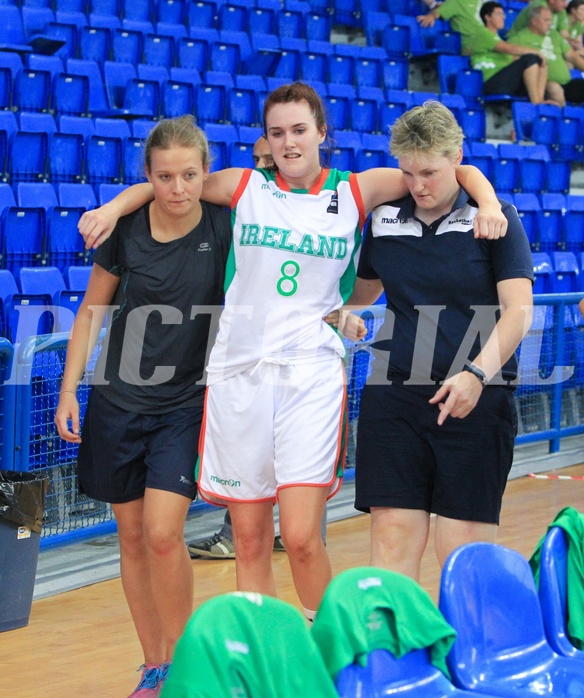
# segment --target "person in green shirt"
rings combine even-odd
[[[568,41],[574,50],[584,54],[583,36],[584,32],[584,0],[571,0],[568,4],[567,8],[568,22]]]
[[[565,106],[566,102],[579,103],[584,102],[584,78],[572,78],[567,60],[580,70],[584,70],[584,58],[573,49],[566,40],[561,37],[557,31],[551,29],[552,17],[551,11],[548,7],[534,6],[529,9],[529,25],[513,36],[513,43],[541,51],[548,63],[548,80],[546,88],[547,95],[561,106]]]
[[[520,31],[528,26],[530,9],[537,7],[548,7],[552,13],[552,21],[551,28],[559,32],[562,37],[568,40],[568,16],[566,10],[567,0],[531,0],[526,8],[523,9],[517,16],[508,34],[507,38],[511,39],[513,35]]]
[[[445,0],[444,2],[433,9],[428,14],[418,16],[417,20],[421,27],[432,27],[437,19],[441,19],[448,20],[452,29],[460,33],[462,42],[462,52],[468,54],[470,47],[469,39],[482,25],[479,12],[484,0]]]
[[[484,25],[473,34],[471,44],[471,66],[482,71],[484,80],[483,90],[484,94],[509,94],[523,97],[527,95],[532,103],[537,104],[545,102],[545,92],[548,72],[547,63],[541,51],[507,42],[500,37],[499,33],[505,26],[505,12],[502,4],[498,2],[485,2],[480,10],[480,16]]]

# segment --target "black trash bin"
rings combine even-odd
[[[23,627],[28,624],[31,609],[40,544],[40,539],[44,510],[44,500],[48,484],[48,477],[30,472],[0,471],[0,632]]]

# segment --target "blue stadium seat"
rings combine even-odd
[[[107,136],[120,138],[122,140],[131,136],[131,129],[127,120],[121,119],[96,116],[94,120],[95,135],[100,136]]]
[[[570,251],[552,251],[551,257],[555,274],[552,277],[552,292],[557,293],[573,293],[578,291],[579,285],[579,275],[580,271],[576,255]]]
[[[500,143],[498,148],[499,158],[493,162],[493,168],[494,185],[497,191],[520,191],[520,178],[519,161],[523,153],[522,146],[518,144]]]
[[[110,201],[122,191],[127,188],[127,184],[117,184],[103,183],[99,185],[98,192],[99,205],[101,206]],[[79,286],[71,286],[70,284],[69,288],[79,289]]]
[[[67,287],[61,271],[55,266],[43,266],[41,267],[22,267],[19,272],[20,286],[22,293],[29,295],[48,293],[53,300],[56,294]]]
[[[133,119],[131,122],[131,135],[137,138],[144,140],[148,137],[152,129],[156,124],[153,120],[145,119]],[[116,186],[115,184],[110,186]]]
[[[230,167],[244,167],[248,168],[254,166],[253,157],[253,145],[256,139],[252,141],[243,139],[241,137],[231,144],[228,153],[228,163]]]
[[[78,55],[78,26],[74,23],[66,21],[55,21],[47,24],[45,28],[45,35],[50,38],[57,41],[63,42],[62,47],[54,54],[65,60]],[[59,12],[55,13],[58,17]]]
[[[336,24],[346,25],[350,27],[359,27],[361,24],[361,4],[359,0],[337,0],[333,5],[333,22]]]
[[[0,25],[3,29],[2,38],[2,45],[17,46],[24,48],[27,44],[20,8],[15,5],[10,5],[4,4],[0,6]]]
[[[216,28],[217,4],[214,2],[198,0],[200,1],[189,2],[187,6],[188,14],[188,25],[191,27],[199,27]]]
[[[44,70],[35,70],[27,68],[23,68],[15,78],[13,94],[13,101],[15,106],[19,109],[24,111],[47,112],[50,107],[51,79],[51,72]]]
[[[555,654],[546,640],[541,609],[532,572],[527,560],[519,552],[491,543],[471,543],[460,547],[450,555],[443,570],[440,591],[440,610],[458,634],[447,660],[455,684],[467,690],[491,692],[499,696],[528,696],[577,695],[584,692],[584,673],[579,662]]]
[[[55,206],[59,205],[57,194],[53,185],[48,183],[19,182],[16,189],[17,195],[17,205],[26,208],[42,207],[48,212]]]
[[[166,22],[158,22],[155,26],[155,30],[157,34],[174,37],[175,42],[175,59],[178,49],[178,45],[181,40],[188,37],[188,30],[185,24],[177,24]]]
[[[511,105],[511,110],[513,125],[518,143],[520,141],[532,141],[533,124],[537,117],[537,108],[535,104],[527,101],[522,101],[514,100]]]
[[[143,52],[143,58],[144,62],[151,65],[162,66],[168,69],[175,65],[176,60],[175,41],[174,37],[170,35],[164,35],[158,34],[147,34],[144,39]]]
[[[352,103],[356,98],[356,90],[354,86],[340,83],[329,83],[327,96],[324,99],[331,122],[335,129],[350,130],[351,126],[351,107]]]
[[[79,52],[82,59],[95,61],[99,64],[111,59],[111,33],[109,29],[104,27],[86,26],[80,29],[78,34],[79,38]]]
[[[384,48],[380,47],[363,47],[355,59],[355,79],[357,86],[380,87],[384,87],[384,68],[388,59],[388,55]]]
[[[167,118],[171,118],[189,114],[196,113],[195,95],[195,91],[192,84],[171,79],[165,82],[162,87],[161,110],[161,115]]]
[[[329,56],[325,53],[319,52],[313,50],[309,50],[305,53],[301,54],[300,59],[300,69],[299,73],[302,80],[307,81],[315,80],[325,82],[327,81],[329,60]]]
[[[306,14],[305,6],[309,9],[308,3],[297,2],[293,4],[297,7],[304,6],[300,9],[290,9],[292,2],[289,0],[285,4],[284,8],[279,12],[276,18],[277,26],[277,33],[280,37],[295,38],[305,38]]]
[[[61,133],[80,135],[85,139],[95,133],[95,126],[92,118],[67,115],[60,115],[58,118],[58,126]]]
[[[567,633],[568,608],[567,601],[567,589],[568,585],[567,562],[568,548],[571,544],[562,527],[553,524],[547,531],[541,550],[539,574],[539,587],[538,592],[546,636],[551,647],[558,655],[572,658],[580,662],[584,661],[584,651],[575,647]]]
[[[387,61],[384,63],[383,72],[383,86],[387,89],[397,89],[406,90],[408,85],[409,69],[409,62],[407,58],[393,57],[389,57]]]
[[[137,77],[135,64],[127,62],[106,61],[103,65],[104,82],[108,99],[109,108],[113,110],[119,110],[123,109],[126,87],[129,82]]]
[[[170,77],[170,68],[160,65],[155,65],[144,63],[137,65],[137,77],[143,79],[157,81],[161,90],[165,81],[167,81]]]
[[[252,54],[252,45],[248,34],[243,31],[227,30],[221,29],[219,32],[219,41],[224,43],[237,45],[239,49],[240,60],[242,64],[246,64]]]
[[[410,36],[410,30],[409,26],[401,25],[390,23],[384,27],[381,37],[380,45],[386,50],[389,56],[408,56],[410,52],[410,47],[411,43]]]
[[[139,3],[134,0],[121,0],[121,14],[123,18],[138,21],[151,21],[154,14],[154,6],[156,3],[152,0],[141,0]]]
[[[121,17],[121,5],[120,0],[89,0],[88,12],[98,15],[107,16],[112,16]]]
[[[4,268],[8,269],[16,275],[21,266],[41,266],[44,258],[44,248],[46,233],[46,211],[43,207],[29,208],[16,207],[4,208],[1,224],[1,231],[4,242],[3,262]]]
[[[210,122],[222,122],[225,120],[226,98],[225,87],[221,85],[200,84],[196,90],[197,117],[199,124],[206,124]]]
[[[205,39],[187,37],[180,40],[178,44],[177,54],[179,66],[184,68],[193,69],[203,73],[207,68],[209,62],[210,48],[209,44]]]
[[[17,131],[13,138],[11,156],[9,160],[9,169],[12,182],[26,181],[37,182],[46,180],[48,175],[49,134],[40,132],[27,132]]]
[[[240,63],[242,58],[240,44],[220,40],[211,44],[209,60],[210,69],[214,71],[224,71],[234,75],[239,72]]]
[[[32,112],[19,112],[19,126],[21,131],[46,133],[50,135],[54,134],[57,130],[55,119],[52,114]]]
[[[89,25],[109,29],[113,37],[113,32],[122,28],[122,21],[120,17],[116,15],[103,15],[92,13],[89,16]]]
[[[83,265],[87,263],[90,253],[85,249],[83,239],[78,230],[78,223],[86,208],[80,207],[72,207],[56,206],[49,216],[48,220],[46,246],[46,259],[48,264],[58,268],[61,273],[65,273],[66,269],[72,265]]]
[[[67,114],[81,116],[86,116],[89,112],[89,80],[87,76],[62,73],[54,77],[53,84],[52,109],[57,114]]]
[[[159,0],[154,3],[154,21],[159,22],[180,24],[184,24],[187,20],[186,3],[184,0]]]
[[[51,55],[51,56],[35,54],[34,53],[27,56],[27,67],[32,70],[47,70],[51,75],[51,80],[55,79],[55,76],[64,71],[64,65],[62,60],[59,56]]]
[[[6,337],[14,344],[18,344],[29,337],[37,335],[50,334],[53,328],[53,315],[48,311],[43,310],[52,305],[52,300],[49,294],[24,294],[20,292],[12,295],[4,305],[4,319],[6,330]]]
[[[533,122],[531,136],[532,140],[536,143],[546,145],[557,151],[557,146],[559,123],[561,113],[561,109],[553,105],[541,104],[536,106],[536,117]]]
[[[216,171],[232,165],[229,161],[229,155],[233,142],[234,144],[238,137],[237,127],[228,124],[206,123],[204,129],[209,142],[212,157],[211,166],[211,171]],[[243,166],[248,167],[254,166],[250,154],[250,162]]]
[[[173,80],[190,84],[196,92],[196,87],[202,83],[202,79],[200,73],[196,69],[177,66],[170,68],[170,78]]]
[[[379,117],[379,130],[385,134],[389,134],[389,128],[402,114],[413,106],[412,94],[406,91],[397,89],[388,89],[386,92],[386,100],[381,105]]]
[[[87,182],[94,185],[104,182],[117,183],[122,181],[122,142],[121,138],[93,135],[85,143],[86,150],[85,171]]]
[[[362,146],[361,135],[356,131],[342,131],[340,130],[335,132],[331,155],[331,166],[343,170],[355,171],[356,157],[358,152]]]
[[[392,25],[392,15],[387,11],[383,10],[381,11],[368,8],[363,11],[363,28],[365,32],[367,45],[374,46],[383,46],[382,38],[385,28]],[[408,48],[409,46],[409,30],[406,29],[408,40]]]
[[[564,107],[558,124],[557,141],[556,145],[559,158],[572,161],[580,161],[584,160],[584,119],[581,106],[577,106],[573,105]]]
[[[20,292],[15,278],[12,272],[7,269],[0,269],[0,299],[4,305],[11,295]]]
[[[379,132],[379,120],[378,105],[383,103],[384,99],[384,94],[382,88],[362,86],[357,89],[357,98],[351,103],[351,129],[356,131],[374,133]]]
[[[83,159],[84,145],[83,136],[75,133],[54,133],[51,138],[49,145],[49,175],[54,185],[60,182],[80,182],[83,175]]]
[[[248,23],[248,7],[229,2],[225,2],[220,4],[218,8],[217,22],[219,28],[223,29],[239,31],[246,31]]]
[[[566,206],[565,195],[560,193],[549,193],[545,192],[540,195],[541,201],[541,208],[538,226],[539,232],[537,249],[546,252],[559,251],[563,244],[564,211]]]
[[[563,237],[565,249],[577,253],[584,251],[584,195],[568,194],[566,197],[566,210],[564,220],[564,226]]]
[[[71,266],[67,269],[66,276],[69,290],[86,291],[92,267],[90,266]]]
[[[109,110],[106,93],[100,68],[97,62],[89,60],[70,58],[67,61],[67,72],[71,74],[86,75],[89,81],[89,109],[91,113],[97,113]]]
[[[523,225],[532,249],[539,251],[539,227],[541,211],[541,205],[537,196],[533,193],[516,193],[514,196],[514,203],[517,209],[519,217]]]
[[[23,30],[27,40],[31,39],[36,35],[43,33],[46,25],[51,22],[55,21],[55,16],[53,10],[49,7],[35,7],[27,5],[23,5],[20,9],[21,13]]]
[[[158,119],[160,115],[159,111],[160,107],[160,88],[159,83],[155,80],[147,80],[140,78],[135,78],[129,80],[126,84],[122,106],[123,113],[139,117],[150,117],[154,119]]]
[[[114,30],[112,37],[112,56],[113,60],[118,62],[136,64],[142,62],[143,54],[143,36],[141,32],[122,28]]]
[[[389,145],[388,136],[381,134],[362,133],[362,149],[357,153],[356,164],[356,171],[360,172],[370,168],[381,167],[389,167]]]
[[[339,51],[340,45],[335,45],[335,50],[333,55],[329,57],[329,83],[337,83],[354,85],[355,81],[355,71],[354,56],[350,54],[344,54]]]
[[[69,208],[81,208],[88,210],[96,207],[97,202],[93,186],[87,183],[62,183],[58,185],[59,197],[59,201],[61,206]]]
[[[144,149],[142,139],[130,137],[123,142],[122,151],[122,158],[123,182],[128,185],[146,181],[144,166]]]
[[[0,216],[5,208],[12,206],[16,206],[16,202],[13,190],[11,186],[7,183],[0,183]]]
[[[56,314],[53,332],[70,332],[78,310],[84,298],[85,293],[66,289],[57,293],[53,300],[54,305],[57,306],[56,310]]]
[[[532,254],[533,260],[533,265],[535,280],[533,290],[534,294],[548,293],[552,293],[552,277],[554,274],[554,268],[549,254],[542,252],[535,252]]]
[[[457,93],[456,88],[456,79],[459,72],[471,69],[470,58],[467,56],[438,55],[437,60],[437,69],[439,82],[440,92]],[[458,92],[458,94],[466,94],[463,92]]]
[[[248,17],[249,25],[249,31],[251,36],[262,34],[274,34],[277,28],[276,25],[276,20],[277,12],[274,8],[257,6],[250,8]]]
[[[305,23],[304,34],[307,40],[331,41],[330,40],[332,25],[332,19],[330,14],[318,13],[310,10],[305,16]]]
[[[233,87],[227,93],[227,112],[226,117],[229,122],[236,125],[259,125],[260,118],[257,112],[257,108],[258,104],[256,94],[253,90]]]

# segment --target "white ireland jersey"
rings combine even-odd
[[[292,362],[314,361],[345,353],[343,344],[336,331],[321,319],[345,303],[352,291],[356,275],[361,233],[365,218],[363,205],[355,174],[326,169],[310,191],[290,190],[279,174],[264,170],[246,170],[232,201],[233,244],[227,266],[225,307],[220,320],[218,336],[211,353],[208,369],[208,384],[223,380],[265,360]]]

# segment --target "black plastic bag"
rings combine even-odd
[[[36,533],[41,533],[44,513],[44,502],[49,480],[46,476],[28,472],[7,471],[0,471],[0,517],[12,522],[20,526],[26,526]]]

